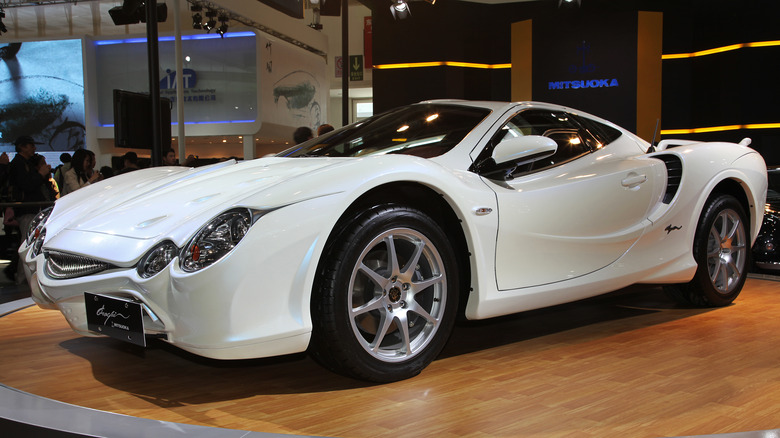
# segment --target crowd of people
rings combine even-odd
[[[31,222],[37,213],[61,197],[89,185],[109,177],[139,169],[137,153],[128,151],[122,158],[123,164],[117,173],[111,166],[105,166],[96,171],[96,156],[94,152],[86,149],[78,149],[73,154],[63,153],[59,156],[62,163],[53,169],[44,156],[37,153],[37,142],[31,136],[21,136],[14,143],[16,153],[12,161],[4,151],[0,156],[0,199],[7,207],[0,209],[4,230],[1,256],[10,262],[3,272],[8,279],[20,283],[24,280],[16,251]],[[162,163],[167,166],[178,165],[173,149],[169,148],[162,154]]]

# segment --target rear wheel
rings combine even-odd
[[[725,306],[734,301],[741,291],[747,277],[749,252],[747,216],[739,202],[732,195],[718,195],[709,200],[700,219],[694,242],[694,256],[699,266],[692,281],[686,284],[670,286],[665,289],[671,296],[681,302],[701,306]]]
[[[313,332],[310,352],[317,361],[333,371],[361,379],[382,382],[395,381],[415,376],[436,357],[444,346],[451,332],[457,307],[457,278],[454,253],[442,229],[429,217],[419,210],[397,206],[385,206],[367,211],[350,223],[334,241],[321,264],[319,280],[312,299]]]

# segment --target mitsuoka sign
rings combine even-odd
[[[548,90],[554,90],[584,89],[589,88],[600,88],[619,87],[619,82],[617,78],[605,79],[582,79],[574,80],[552,81],[548,82]],[[590,44],[584,41],[576,48],[578,63],[568,65],[568,72],[571,74],[579,74],[592,73],[599,69],[594,63],[589,62],[588,56],[591,50]]]
[[[636,12],[627,11],[592,14],[558,14],[533,18],[531,45],[532,70],[531,79],[531,96],[533,100],[560,104],[581,110],[610,120],[630,130],[636,128],[638,20]]]
[[[550,90],[577,89],[584,88],[592,88],[615,87],[619,86],[619,83],[617,79],[593,79],[589,80],[559,81],[547,83]]]

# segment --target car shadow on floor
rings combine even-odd
[[[321,367],[305,353],[272,358],[245,360],[213,360],[194,355],[159,340],[153,340],[144,348],[109,338],[76,337],[60,344],[66,351],[88,360],[94,378],[105,385],[134,395],[162,407],[236,400],[262,395],[318,393],[371,387],[377,385],[337,375]],[[493,319],[458,324],[438,360],[467,355],[499,346],[516,344],[523,349],[544,348],[544,343],[527,342],[562,333],[567,342],[580,342],[608,336],[699,314],[709,310],[680,307],[664,295],[660,288],[637,287],[582,301]]]

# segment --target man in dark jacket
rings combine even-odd
[[[9,183],[11,187],[12,201],[17,202],[28,203],[45,201],[44,193],[42,189],[44,184],[48,182],[50,166],[46,165],[36,169],[29,161],[36,152],[36,142],[31,136],[21,136],[15,142],[16,154],[9,166]],[[19,225],[21,237],[25,238],[30,224],[35,215],[43,208],[40,204],[14,207],[14,212]],[[19,274],[17,269],[17,282],[24,279]],[[19,261],[14,260],[12,265]]]
[[[46,200],[43,194],[42,187],[48,180],[51,166],[42,166],[37,170],[29,161],[36,152],[36,143],[32,137],[22,136],[16,140],[15,145],[17,154],[10,163],[9,174],[9,181],[12,188],[12,195],[13,201],[26,203],[33,202],[40,202]],[[32,206],[23,206],[15,208],[16,217],[19,218],[21,230],[23,234],[27,232],[26,228],[21,226],[22,216],[26,215],[34,216],[41,208],[40,204]]]

